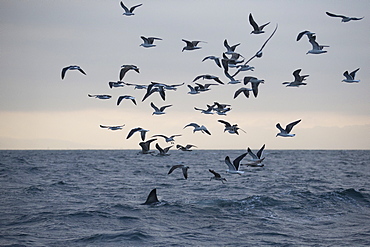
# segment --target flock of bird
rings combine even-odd
[[[254,67],[250,66],[250,62],[254,59],[262,57],[264,48],[275,34],[278,28],[278,24],[276,27],[259,49],[253,56],[246,60],[244,56],[236,51],[240,43],[230,46],[226,38],[224,41],[225,50],[220,57],[212,55],[204,58],[202,62],[210,60],[214,62],[217,67],[222,70],[224,75],[230,81],[224,82],[219,76],[207,74],[203,74],[195,77],[192,82],[197,86],[189,84],[189,95],[202,94],[210,90],[210,86],[215,86],[229,84],[238,84],[251,85],[251,88],[245,87],[241,87],[235,91],[233,98],[243,95],[248,99],[251,91],[256,99],[259,92],[259,85],[265,81],[252,76],[245,76],[237,80],[236,76],[245,71],[253,71]],[[121,65],[119,76],[119,80],[114,82],[110,81],[108,84],[110,88],[115,88],[127,86],[132,86],[136,89],[145,91],[142,102],[155,93],[159,94],[160,98],[165,101],[167,91],[175,91],[186,83],[168,85],[164,83],[152,82],[147,85],[133,84],[122,81],[129,71],[140,73],[139,67],[132,64]],[[126,139],[131,138],[135,133],[139,133],[142,141],[138,144],[141,148],[140,154],[149,154],[159,156],[169,156],[168,152],[175,143],[175,137],[181,136],[181,134],[176,134],[169,136],[159,134],[153,135],[150,140],[146,140],[146,135],[149,130],[140,127],[136,127],[131,129],[127,135]],[[255,167],[263,167],[265,158],[262,155],[265,147],[265,143],[255,155],[248,146],[246,151],[231,161],[229,156],[226,156],[224,160],[227,167],[226,173],[242,175],[244,171],[240,170],[240,166]],[[316,40],[316,33],[307,30],[299,33],[297,37],[296,41],[300,41],[305,35],[313,48],[305,54],[325,54],[327,51],[323,49],[330,46],[324,45],[320,45]],[[204,114],[217,114],[225,117],[231,109],[231,105],[217,102],[213,102],[213,104],[207,104],[205,110],[197,106],[193,109]],[[284,129],[279,122],[275,125],[279,131],[275,137],[293,137],[296,135],[291,133],[294,126],[301,122],[301,119],[288,123]],[[283,82],[282,84],[288,87],[298,87],[308,84],[304,82],[309,75],[300,75],[302,69],[296,69],[293,73],[294,80],[289,82]],[[250,12],[249,17],[249,22],[252,27],[251,35],[260,35],[265,33],[264,28],[271,23],[269,22],[262,25],[257,24]],[[232,124],[225,120],[218,120],[219,123],[224,125],[224,132],[239,135],[239,131],[246,132],[237,126],[239,124]],[[207,42],[196,40],[191,41],[182,39],[185,44],[181,51],[194,51],[202,48],[199,44]],[[206,126],[194,122],[183,126],[183,130],[189,127],[193,127],[193,133],[197,132],[208,135],[212,135]],[[141,36],[143,42],[140,46],[147,49],[156,47],[155,41],[161,41],[163,38]],[[355,75],[359,68],[350,73],[346,70],[342,75],[346,78],[341,81],[348,83],[357,83],[361,81],[355,79]],[[154,110],[152,115],[164,115],[166,109],[172,106],[171,104],[158,106],[151,102],[150,105]],[[171,167],[167,174],[172,174],[174,170],[181,169],[183,174],[184,179],[188,179],[188,172],[189,166],[179,164]],[[63,68],[61,74],[62,81],[66,76],[66,72],[76,70],[86,75],[85,71],[78,65],[72,65]],[[164,148],[156,143],[157,154],[150,149],[150,144],[158,139],[156,138],[163,138],[166,143],[171,143],[172,145]],[[129,8],[121,1],[120,4],[124,11],[123,16],[134,16],[134,10],[143,4],[138,4]],[[344,16],[326,12],[329,17],[335,17],[342,18],[342,22],[347,22],[355,20],[361,20],[362,18]],[[123,95],[118,97],[117,102],[117,106],[121,104],[123,100],[129,100],[135,105],[137,105],[136,97],[129,95]],[[217,180],[223,183],[227,180],[214,170],[209,168],[209,172],[214,175],[209,180]],[[155,188],[150,193],[147,200],[144,204],[150,204],[158,202]],[[196,145],[188,144],[184,146],[177,143],[176,148],[182,151],[190,151]],[[104,124],[99,127],[114,131],[123,129],[124,125],[108,126]],[[102,94],[94,95],[88,94],[88,97],[92,97],[105,100],[111,99],[111,95]],[[248,155],[251,157],[248,162],[242,164],[242,160]],[[199,83],[199,80],[206,80],[214,82],[212,83]],[[232,69],[236,72],[231,73]]]

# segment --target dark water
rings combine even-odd
[[[226,174],[225,156],[229,155],[233,159],[245,151],[241,150],[201,151],[185,152],[170,150],[171,156],[155,157],[148,155],[137,155],[135,150],[109,151],[0,151],[0,246],[7,246],[290,246],[370,246],[370,151],[284,151],[266,150],[265,168],[246,168],[243,176]],[[157,188],[158,197],[163,202],[158,205],[141,205],[152,188]],[[181,170],[176,170],[170,175],[166,174],[172,165],[181,163],[190,165],[188,181],[183,179]],[[209,168],[216,170],[229,181],[224,184],[214,180],[210,181],[212,174],[208,172]]]

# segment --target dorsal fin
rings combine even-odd
[[[160,202],[159,201],[157,197],[156,190],[157,189],[153,189],[149,194],[145,203],[142,204],[144,205],[148,205],[152,204]]]

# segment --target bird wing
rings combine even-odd
[[[345,71],[343,74],[343,76],[345,76],[347,80],[353,80],[353,79],[348,72],[349,71]]]
[[[171,167],[168,173],[169,174],[171,174],[175,169],[183,167],[183,165],[179,164],[181,165],[175,165]]]
[[[141,39],[145,42],[143,43],[149,44],[150,44],[150,43],[149,39],[143,36],[141,36]],[[153,43],[152,41],[151,43]]]
[[[86,74],[80,67],[78,70],[85,75],[86,75]]]
[[[162,106],[160,109],[161,113],[162,112],[168,107],[171,107],[173,105],[164,105],[166,106]]]
[[[291,133],[290,132],[294,126],[300,122],[302,120],[299,120],[295,121],[291,123],[289,123],[286,127],[286,129],[287,133]]]
[[[226,156],[225,158],[225,162],[227,165],[230,171],[231,170],[235,170],[233,171],[237,170],[233,164],[231,162],[229,156]]]
[[[250,13],[249,17],[249,21],[255,31],[259,29],[258,25],[257,24],[254,20],[252,14]]]
[[[69,65],[68,67],[64,67],[61,72],[61,78],[64,79],[66,72],[70,67]]]
[[[260,83],[259,82],[257,83],[252,83],[252,88],[254,96],[257,97],[258,93],[258,87]]]
[[[129,12],[129,9],[124,5],[122,1],[120,3],[121,7],[126,11],[124,12]]]
[[[163,154],[165,153],[163,149],[162,149],[158,143],[157,142],[155,146],[160,153]],[[153,137],[154,137],[154,136],[153,135]]]
[[[220,178],[221,176],[221,175],[213,170],[209,169],[209,173],[210,171],[213,175],[214,174],[215,177]]]
[[[142,5],[143,4],[139,4],[134,6],[133,5],[130,9],[131,14],[134,10],[136,8]]]
[[[117,100],[117,107],[125,97],[126,96],[119,96]]]
[[[326,13],[327,15],[333,17],[347,18],[345,17],[347,16],[342,15],[338,15],[333,13],[327,12]]]
[[[185,128],[191,126],[195,128],[199,128],[200,126],[196,123],[191,123],[187,125],[183,128]]]
[[[262,153],[265,147],[265,144],[264,144],[257,153],[257,157],[260,159],[262,155]]]
[[[151,102],[151,104],[150,104],[153,109],[157,112],[160,111],[158,107],[153,104],[155,103]],[[162,110],[161,109],[161,111],[162,111]]]
[[[231,127],[231,124],[229,122],[222,120],[218,120],[218,122],[222,123],[226,126],[224,127]]]
[[[354,80],[355,78],[355,76],[356,72],[361,68],[359,68],[355,70],[350,73],[350,77],[351,75]]]
[[[110,128],[108,126],[100,125],[101,128]]]
[[[184,39],[181,40],[184,41],[188,47],[193,47],[194,46],[192,42]]]
[[[128,139],[136,132],[141,130],[143,128],[140,127],[135,128],[131,129],[126,138],[127,139]]]
[[[253,153],[251,149],[248,147],[247,150],[248,154],[254,159],[258,159],[257,155]]]
[[[240,161],[249,153],[247,152],[239,156],[233,161],[233,165],[234,165],[237,171],[239,168]]]
[[[189,178],[188,177],[188,167],[183,166],[182,169],[183,174],[185,179]]]
[[[285,129],[283,129],[280,124],[281,123],[277,123],[276,126],[280,131],[280,132],[284,133],[282,132],[286,132]]]
[[[205,127],[201,130],[203,131],[209,135],[211,135],[210,131]]]
[[[301,76],[299,74],[301,71],[301,69],[298,69],[294,71],[293,74],[293,75],[295,79],[295,81],[299,82],[300,80],[301,82]]]

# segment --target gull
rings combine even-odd
[[[155,84],[150,84],[147,88],[146,94],[144,96],[142,100],[142,102],[148,97],[152,94],[156,92],[158,92],[160,95],[163,101],[164,99],[165,101],[165,90],[163,85],[159,85],[155,86]]]
[[[198,86],[195,86],[195,90],[199,91],[200,92],[204,92],[210,90],[210,88],[209,87],[213,85],[220,85],[218,84],[203,84],[205,85],[198,83],[194,83]]]
[[[109,95],[94,95],[88,94],[88,97],[92,97],[100,99],[109,99],[113,96]]]
[[[307,54],[320,54],[328,52],[322,49],[325,47],[330,47],[326,45],[319,45],[316,41],[316,36],[314,35],[310,36],[309,37],[309,42],[311,43],[312,47],[313,48],[306,53]]]
[[[307,79],[304,79],[310,75],[302,75],[302,76],[298,74],[301,72],[301,69],[298,69],[293,72],[294,80],[295,81],[289,82],[284,82],[281,84],[287,84],[287,88],[288,86],[293,87],[298,87],[302,85],[307,85],[307,83],[302,82]]]
[[[64,67],[61,72],[61,76],[62,80],[64,79],[65,75],[68,70],[77,70],[81,72],[82,74],[86,75],[86,74],[82,69],[80,66],[75,65],[71,65],[71,66]]]
[[[239,63],[243,63],[244,62],[244,58],[241,54],[235,52],[231,54],[231,57],[227,57],[225,52],[224,54],[223,52],[223,59],[221,61],[223,68],[224,66],[224,71],[228,71],[229,66],[230,67],[234,68],[238,66]],[[241,57],[243,58],[242,60],[237,60]]]
[[[254,161],[259,161],[263,158],[261,158],[263,151],[265,147],[265,143],[258,151],[255,155],[248,146],[247,151],[248,153],[251,157],[251,159],[249,160]]]
[[[156,146],[155,146],[159,152],[157,155],[158,156],[168,156],[171,154],[168,154],[169,149],[173,146],[172,145],[163,149],[162,149],[158,143],[156,143]]]
[[[267,23],[260,26],[258,26],[258,25],[254,20],[252,14],[250,13],[249,17],[249,21],[252,26],[254,30],[250,33],[253,34],[259,34],[264,33],[263,28],[269,24],[270,22]]]
[[[201,111],[201,113],[206,114],[214,114],[213,111],[213,107],[215,106],[211,105],[207,105],[208,108],[206,110],[195,107],[193,108],[196,110]]]
[[[170,107],[173,105],[166,105],[159,108],[156,106],[155,105],[152,101],[150,105],[152,105],[150,106],[154,109],[154,113],[153,111],[152,115],[161,115],[165,114],[164,110],[168,107]]]
[[[240,95],[242,92],[245,96],[245,97],[249,98],[249,92],[253,90],[252,89],[244,87],[243,87],[239,88],[239,89],[235,91],[234,95],[234,99]]]
[[[146,200],[142,205],[150,205],[159,204],[160,202],[157,197],[156,189],[153,189],[149,194]]]
[[[227,39],[224,40],[224,45],[227,50],[225,53],[227,54],[231,54],[235,53],[235,49],[237,48],[238,45],[239,47],[240,43],[230,46],[228,43]]]
[[[258,79],[255,77],[247,76],[249,77],[244,77],[244,85],[248,84],[250,82],[252,85],[252,89],[254,97],[256,98],[258,94],[258,87],[260,83],[264,83],[264,80],[262,79]]]
[[[138,153],[139,155],[139,153],[144,154],[149,154],[154,152],[155,151],[150,151],[150,146],[151,142],[155,141],[156,140],[158,139],[151,139],[149,140],[148,140],[144,142],[144,141],[139,143],[140,146],[142,150]]]
[[[215,62],[217,66],[221,68],[220,58],[215,56],[208,56],[204,58],[203,58],[202,62],[203,62],[208,59],[214,60],[214,62]]]
[[[338,17],[342,18],[341,22],[348,22],[352,20],[361,20],[365,17],[357,18],[359,17],[350,17],[342,15],[339,15],[328,12],[326,12],[327,15],[331,17]]]
[[[182,169],[182,172],[185,179],[189,178],[188,177],[188,172],[189,166],[184,165],[180,164],[179,165],[175,165],[171,167],[168,173],[168,175],[172,173],[175,169],[180,168]]]
[[[185,147],[179,144],[177,144],[176,147],[178,150],[185,151],[193,151],[191,150],[190,149],[190,148],[195,147],[197,146],[191,144],[187,144]]]
[[[129,139],[134,133],[139,132],[140,132],[141,138],[143,142],[145,139],[146,132],[150,131],[145,129],[144,129],[140,127],[135,128],[131,129],[126,138],[127,139]]]
[[[155,47],[157,45],[153,44],[154,42],[154,40],[162,40],[161,38],[153,37],[147,37],[141,36],[141,39],[145,42],[139,45],[142,46],[145,48]]]
[[[347,72],[349,71],[345,71],[343,74],[344,77],[345,75],[346,79],[343,79],[342,82],[353,83],[357,83],[361,81],[359,80],[355,80],[355,76],[356,72],[361,68],[359,68],[355,70],[350,73]]]
[[[141,73],[139,72],[139,68],[135,65],[122,65],[121,68],[119,76],[120,81],[122,81],[122,80],[125,75],[129,70],[133,70],[137,72],[137,73]]]
[[[214,109],[218,115],[222,115],[226,116],[228,111],[232,110],[231,109],[229,106],[228,108],[222,109],[216,109],[218,108]]]
[[[307,35],[308,38],[312,37],[315,33],[305,30],[305,31],[300,32],[297,37],[296,41],[298,41],[304,36],[302,35]]]
[[[276,137],[278,136],[287,137],[293,137],[296,135],[294,134],[290,134],[291,131],[293,127],[301,121],[302,120],[298,120],[296,121],[295,121],[286,125],[286,127],[284,130],[281,126],[280,123],[277,123],[276,126],[280,131],[281,132],[277,134]]]
[[[245,153],[239,156],[231,163],[229,156],[226,156],[225,158],[225,162],[227,165],[229,169],[225,171],[232,174],[238,174],[240,175],[244,173],[244,171],[239,171],[239,169],[240,161],[249,153]]]
[[[273,37],[277,30],[278,26],[278,24],[276,24],[276,26],[274,30],[269,37],[263,44],[259,50],[248,60],[245,63],[246,66],[252,59],[257,58],[261,58],[263,54],[263,52],[262,52],[264,48],[271,38]]]
[[[196,77],[195,78],[193,81],[194,82],[202,78],[204,81],[204,79],[213,80],[221,84],[225,84],[219,79],[219,77],[213,75],[205,74],[204,75],[200,75]]]
[[[122,130],[122,128],[126,125],[122,124],[124,125],[112,126],[110,126],[100,125],[100,128],[107,128],[109,130]]]
[[[124,96],[119,96],[117,102],[117,106],[120,104],[123,99],[130,99],[136,106],[137,104],[135,98],[135,97],[128,95],[122,95]]]
[[[134,89],[147,89],[148,85],[133,84],[124,82],[122,83],[128,86],[134,86]]]
[[[244,166],[253,167],[264,167],[264,164],[261,163],[263,162],[265,158],[263,158],[257,161],[253,161],[248,163],[242,164],[239,165],[243,166],[242,165]]]
[[[204,134],[205,133],[209,135],[211,135],[211,134],[208,130],[204,125],[201,125],[201,126],[196,123],[191,123],[187,125],[183,128],[185,129],[185,128],[190,126],[194,127],[193,132],[194,134],[196,131],[200,131]]]
[[[174,137],[181,136],[181,134],[173,135],[169,137],[168,137],[164,135],[159,134],[151,136],[154,137],[162,137],[164,138],[166,142],[171,142],[169,143],[174,144]]]
[[[201,92],[197,90],[199,87],[195,87],[195,88],[190,85],[187,85],[190,90],[188,93],[189,94],[198,94]]]
[[[131,16],[135,14],[133,12],[135,9],[136,8],[142,5],[143,4],[139,4],[134,6],[132,6],[129,10],[128,7],[125,6],[122,1],[120,3],[121,7],[126,11],[122,14],[126,16]]]
[[[124,85],[125,83],[121,81],[114,82],[110,81],[109,83],[108,81],[108,84],[110,88],[117,87],[124,87]]]
[[[242,130],[245,134],[246,133],[245,131],[240,128],[239,128],[237,124],[232,125],[228,122],[224,120],[219,120],[217,121],[225,125],[224,132],[227,131],[231,134],[235,134],[239,135],[238,130]]]
[[[197,46],[200,42],[207,43],[203,41],[190,41],[183,39],[181,40],[183,41],[187,44],[185,45],[187,46],[183,47],[182,52],[185,50],[190,50],[201,49],[202,47]]]
[[[218,102],[214,102],[214,110],[217,111],[221,111],[227,109],[227,107],[232,106],[229,104],[223,104]]]
[[[230,81],[229,80],[228,84],[236,84],[241,83],[241,81],[236,79],[227,72],[229,71],[224,70],[226,71],[224,71],[226,78],[227,76]]]
[[[178,89],[176,88],[185,84],[184,82],[180,84],[173,84],[169,85],[162,83],[154,82],[150,82],[155,85],[153,86],[155,87],[159,87],[163,86],[164,89],[168,90],[172,90],[176,91]]]
[[[210,181],[214,179],[214,180],[218,180],[222,182],[223,184],[225,180],[226,181],[227,181],[226,178],[222,178],[221,175],[213,170],[209,169],[209,173],[210,171],[213,175],[214,173],[214,177],[211,177]]]

